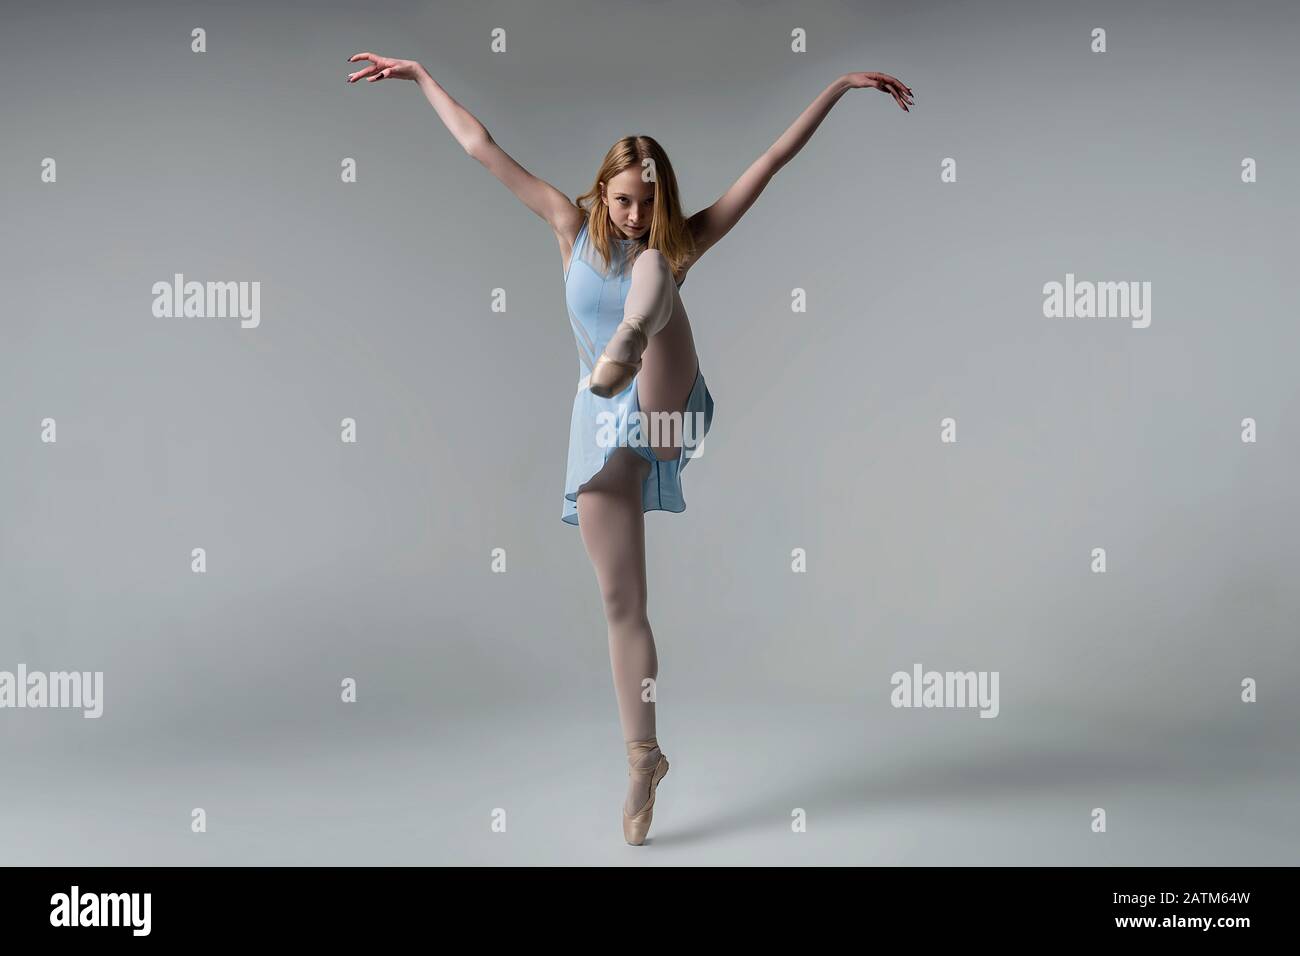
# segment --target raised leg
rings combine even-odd
[[[633,265],[632,279],[625,305],[625,314],[634,311],[668,316],[662,327],[650,340],[642,356],[643,365],[636,380],[640,408],[645,414],[683,412],[698,373],[698,362],[689,320],[666,258],[656,250],[645,250]],[[680,451],[682,437],[678,429],[683,424],[679,418],[673,419],[674,429],[661,429],[661,435],[652,438],[652,448],[656,457],[662,460],[675,459]]]

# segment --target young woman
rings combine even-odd
[[[625,841],[641,846],[650,827],[657,786],[670,767],[657,742],[653,687],[658,672],[656,650],[648,618],[644,544],[644,511],[684,511],[680,473],[712,423],[714,401],[700,370],[688,318],[678,291],[689,269],[736,224],[778,170],[801,149],[838,99],[849,89],[877,89],[890,94],[905,112],[913,102],[910,88],[886,73],[849,73],[833,81],[715,203],[686,219],[682,211],[675,173],[662,147],[648,135],[623,137],[608,150],[589,191],[574,201],[523,168],[497,144],[482,123],[449,95],[419,63],[362,52],[348,59],[370,61],[347,81],[415,80],[458,143],[553,229],[562,253],[567,306],[579,354],[579,380],[571,417],[563,521],[578,526],[595,572],[605,611],[614,683],[628,759],[629,784],[622,812]]]

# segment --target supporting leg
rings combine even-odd
[[[641,485],[650,464],[630,449],[621,447],[578,494],[579,528],[598,580],[606,618],[612,671],[623,735],[632,770],[652,768],[658,760],[655,703],[649,695],[644,681],[658,678],[657,652],[647,613],[647,594]],[[646,803],[649,793],[649,774],[631,772],[625,807],[632,814]]]

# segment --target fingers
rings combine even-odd
[[[882,88],[891,93],[899,103],[901,107],[908,111],[908,105],[915,105],[912,90],[895,77],[882,73],[877,73]]]
[[[885,78],[884,87],[894,98],[904,110],[910,112],[909,105],[914,105],[914,101],[910,90],[899,81],[892,78]]]
[[[377,62],[380,58],[371,52],[356,53],[348,58],[348,62],[354,62],[361,59],[373,61],[361,70],[348,75],[347,82],[353,83],[364,77],[368,77],[377,70]]]
[[[910,106],[915,105],[914,97],[911,89],[896,78],[888,74],[877,72],[866,72],[868,73],[850,74],[852,84],[858,85],[857,78],[861,76],[861,85],[886,92],[893,97],[900,107],[910,113]]]
[[[895,77],[888,74],[880,73],[877,75],[888,83],[896,85],[906,92],[911,93],[910,87],[908,87]]]
[[[391,68],[380,71],[367,79],[367,82],[373,82],[387,78]]]

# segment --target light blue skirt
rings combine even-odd
[[[619,394],[606,399],[599,398],[590,391],[587,378],[581,379],[573,404],[562,520],[571,525],[578,526],[577,497],[581,486],[598,472],[618,447],[629,446],[653,465],[642,485],[643,512],[658,510],[679,513],[685,510],[681,479],[681,472],[690,460],[703,454],[703,440],[711,427],[715,402],[700,370],[697,375],[680,422],[671,422],[662,419],[657,422],[641,413],[637,389],[638,376]],[[650,446],[655,426],[666,436],[680,434],[682,446],[676,459],[659,460]]]

